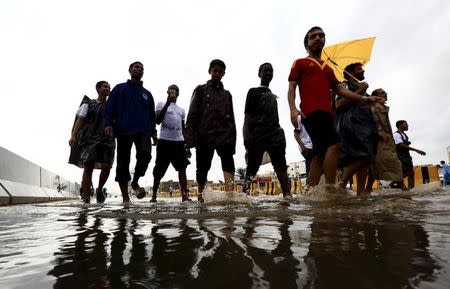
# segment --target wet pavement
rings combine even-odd
[[[241,200],[241,203],[217,201],[208,204],[180,203],[179,198],[167,199],[160,198],[158,204],[149,204],[146,198],[124,206],[118,199],[108,199],[104,205],[83,205],[76,201],[0,207],[0,288],[65,288],[323,288],[447,288],[450,283],[450,191],[424,186],[412,192],[404,193],[394,190],[366,198],[344,196],[331,199],[324,197],[298,197],[287,206],[278,196],[262,196]]]

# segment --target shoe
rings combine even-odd
[[[147,194],[147,193],[143,187],[136,186],[132,186],[132,190],[133,190],[137,198],[140,199],[144,198]]]
[[[156,203],[157,202],[156,197],[152,197],[150,201],[152,203]]]
[[[90,197],[83,197],[82,200],[83,203],[86,204],[90,204]]]
[[[97,203],[104,203],[105,199],[106,198],[104,193],[103,190],[99,190],[99,188],[97,188],[96,191],[96,197]]]
[[[204,200],[202,194],[199,194],[197,198],[199,203],[204,203]]]

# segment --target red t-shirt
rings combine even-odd
[[[312,112],[317,110],[321,110],[333,113],[332,106],[332,102],[330,92],[339,82],[335,76],[333,70],[327,65],[321,61],[309,58],[303,58],[301,59],[297,59],[292,66],[289,77],[289,81],[297,81],[299,87],[300,99],[300,109],[306,116]]]

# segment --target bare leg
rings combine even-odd
[[[150,201],[151,202],[156,202],[157,196],[157,192],[159,188],[161,178],[156,176],[154,176],[153,186],[152,197]]]
[[[202,194],[204,190],[205,186],[205,183],[198,183],[198,201],[201,203],[205,202],[204,201]]]
[[[318,185],[322,174],[323,168],[323,158],[317,155],[314,155],[311,164],[310,173],[308,177],[308,184],[312,187]]]
[[[102,167],[99,178],[98,189],[102,190],[106,182],[107,181],[110,174],[110,169],[112,169],[108,166],[109,167]]]
[[[233,191],[234,189],[233,185],[234,183],[234,173],[226,172],[224,170],[223,175],[224,173],[225,190],[227,192]]]
[[[287,171],[280,171],[276,172],[278,179],[280,183],[281,189],[284,197],[291,196],[290,191],[290,186],[289,179],[287,173]]]
[[[362,166],[357,172],[356,170],[357,184],[357,195],[362,195],[364,192],[365,185],[367,177],[367,166]]]
[[[327,185],[328,184],[335,184],[336,180],[336,170],[339,157],[342,145],[343,144],[339,143],[333,145],[328,148],[324,158],[323,165],[323,169]]]
[[[130,199],[128,193],[128,182],[119,182],[120,189],[122,194],[123,202],[125,202],[125,203],[130,201]]]
[[[369,169],[368,175],[367,182],[365,190],[365,193],[370,194],[372,191],[373,186],[375,179],[374,181],[374,177],[372,171]]]
[[[187,181],[186,172],[184,169],[183,171],[179,171],[178,174],[180,186],[182,198],[182,201],[190,201],[187,190]]]
[[[83,172],[82,181],[83,199],[88,200],[90,199],[91,191],[92,175],[94,167],[94,164],[92,163],[86,163],[85,165],[84,163],[84,168]]]
[[[368,163],[367,161],[363,160],[356,160],[344,168],[344,170],[340,184],[340,186],[345,188],[350,178],[352,178],[355,173],[363,168],[367,167]],[[358,180],[357,191],[359,186],[359,181]]]

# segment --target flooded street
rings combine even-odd
[[[0,207],[0,289],[23,288],[209,288],[366,288],[370,289],[393,288],[447,288],[450,283],[450,191],[429,187],[423,187],[408,193],[394,191],[365,198],[349,197],[331,200],[315,200],[298,197],[288,205],[280,203],[281,198],[274,196],[251,197],[251,202],[238,203],[188,204],[179,202],[179,198],[167,199],[161,198],[157,204],[149,204],[147,199],[135,201],[128,206],[122,205],[119,199],[108,199],[105,204],[84,206],[75,201],[4,207]]]

